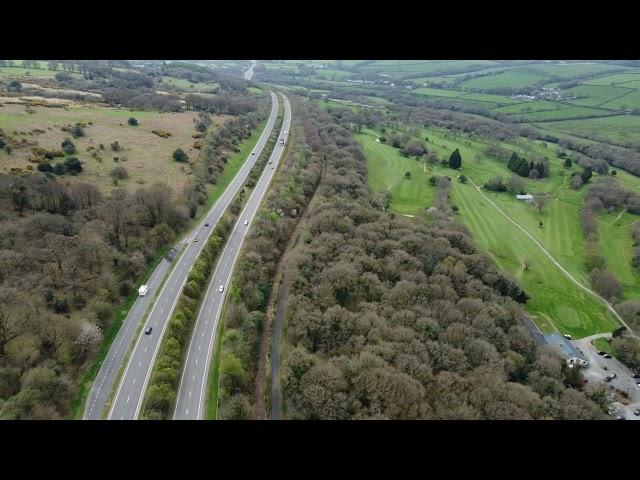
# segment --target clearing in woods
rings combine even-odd
[[[133,111],[87,104],[56,108],[40,106],[31,107],[36,113],[27,113],[25,105],[4,103],[0,111],[0,127],[4,132],[17,140],[25,139],[45,149],[60,149],[62,140],[71,138],[77,149],[76,155],[83,163],[83,171],[77,176],[66,175],[60,179],[66,182],[87,182],[95,185],[104,193],[116,188],[109,174],[117,165],[125,167],[129,175],[128,179],[119,182],[119,186],[136,188],[142,184],[150,185],[159,180],[166,180],[174,191],[179,191],[190,178],[191,168],[189,164],[175,162],[172,158],[173,150],[182,148],[193,162],[200,152],[193,147],[197,139],[191,136],[196,133],[194,121],[198,115],[194,112],[163,113],[150,111]],[[31,148],[15,148],[10,155],[0,150],[0,171],[7,172],[14,167],[25,169],[31,165],[35,171],[37,165],[28,161],[32,155]],[[69,132],[62,131],[61,126],[88,123],[84,129],[86,136],[74,139]],[[167,138],[162,138],[151,131],[164,130],[172,135]],[[214,126],[223,123],[226,116],[215,116],[213,120]],[[112,150],[110,144],[116,140],[123,149],[119,151]],[[127,122],[130,117],[137,118],[139,126],[130,126]],[[53,158],[52,165],[65,159]],[[92,157],[92,151],[97,151],[98,159]],[[37,134],[36,129],[45,132]]]

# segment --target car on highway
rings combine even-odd
[[[208,223],[204,223],[206,224],[203,226],[208,227],[209,227],[209,222],[206,222]]]
[[[640,379],[640,374],[636,373],[632,373],[634,374],[632,375],[634,379]]]
[[[604,358],[610,359],[613,357],[609,354],[607,352],[604,356]]]
[[[287,135],[287,131],[285,129],[283,133],[285,134],[283,135]]]
[[[616,418],[616,420],[626,420],[626,417],[623,415],[618,415]]]
[[[196,236],[193,241],[194,242],[198,242],[199,240],[198,236],[197,238]]]
[[[597,354],[601,356],[605,355],[606,352],[602,351],[597,351]]]
[[[139,296],[144,296],[147,294],[148,290],[148,285],[144,284],[146,285],[141,285],[139,288]]]
[[[224,290],[224,286],[222,285],[220,285],[218,290],[219,292],[223,292]]]
[[[255,155],[255,151],[254,150],[251,154],[251,155]]]
[[[636,409],[633,412],[634,415],[636,416],[640,416],[640,408]]]
[[[147,335],[151,334],[152,330],[153,330],[152,327],[147,327],[144,332]]]
[[[244,222],[243,222],[245,226],[249,224],[248,220],[244,220]]]
[[[272,166],[271,169],[274,170],[274,166]]]
[[[568,334],[564,334],[563,336],[567,339],[571,340],[572,338],[572,336]]]

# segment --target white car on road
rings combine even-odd
[[[222,285],[220,285],[218,290],[219,292],[223,292],[224,290],[224,286]]]

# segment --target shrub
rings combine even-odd
[[[85,133],[83,129],[80,124],[75,124],[72,128],[71,126],[70,132],[74,138],[84,137]]]
[[[172,156],[175,162],[186,162],[188,161],[188,157],[187,155],[182,149],[178,148],[173,152]]]
[[[112,178],[120,180],[126,179],[129,176],[127,171],[126,168],[122,167],[123,166],[118,166],[111,170],[110,175]]]
[[[65,154],[69,155],[75,153],[76,153],[76,148],[72,141],[66,137],[61,144],[61,146]]]
[[[138,120],[136,118],[132,117],[131,116],[128,120],[128,124],[132,126],[138,126],[139,124]]]
[[[53,172],[54,170],[54,168],[48,163],[39,163],[37,167],[38,171],[45,172]]]
[[[485,188],[492,191],[502,192],[507,191],[507,187],[504,183],[502,178],[498,176],[494,176],[487,181],[484,185]]]
[[[73,175],[77,175],[76,174],[81,172],[83,168],[81,163],[77,157],[68,157],[64,162],[65,167],[67,171]]]

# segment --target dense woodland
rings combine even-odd
[[[293,249],[288,267],[289,289],[287,301],[286,341],[292,345],[283,361],[282,384],[288,418],[327,419],[383,418],[496,419],[535,418],[602,418],[605,390],[594,386],[581,390],[578,370],[570,370],[556,354],[538,349],[520,322],[523,316],[522,291],[514,282],[498,272],[488,258],[478,252],[470,236],[441,209],[428,223],[415,222],[385,212],[374,202],[365,186],[365,158],[346,125],[326,112],[314,110],[303,121],[308,144],[317,143],[316,151],[326,160],[326,173],[310,208],[310,217],[305,224],[304,243]],[[446,196],[446,180],[442,180],[436,202],[442,204]]]
[[[239,102],[248,107],[242,114],[206,134],[203,141],[201,158],[194,164],[196,176],[179,192],[175,192],[164,182],[134,189],[117,188],[108,196],[89,183],[66,184],[59,176],[69,172],[82,178],[81,167],[71,172],[69,163],[62,172],[41,171],[24,175],[0,174],[0,331],[0,419],[54,419],[67,417],[77,392],[79,378],[92,362],[119,309],[135,290],[145,272],[171,245],[188,224],[206,204],[208,184],[215,184],[228,159],[266,116],[267,105],[263,98],[257,97],[246,103],[247,95],[238,95]],[[210,125],[203,114],[200,119],[205,133]]]

